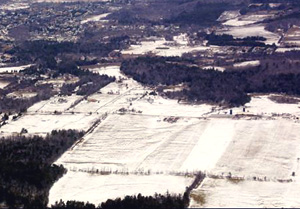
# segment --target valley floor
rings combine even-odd
[[[199,187],[191,192],[191,207],[291,207],[299,205],[298,194],[300,147],[300,112],[299,103],[289,104],[277,103],[270,99],[272,95],[252,95],[252,101],[241,108],[233,108],[231,116],[230,110],[211,105],[190,105],[148,94],[153,90],[143,86],[121,74],[118,66],[95,69],[101,74],[116,75],[117,81],[108,85],[86,99],[80,96],[53,97],[47,101],[43,101],[32,106],[25,115],[1,128],[1,135],[9,135],[20,132],[22,128],[28,129],[28,134],[37,134],[44,135],[54,129],[74,128],[87,131],[85,137],[58,159],[56,164],[61,164],[69,170],[50,190],[49,205],[53,204],[61,199],[65,201],[70,200],[86,201],[97,204],[107,200],[134,194],[153,195],[157,193],[183,193],[192,182],[196,171],[206,172],[207,176]]]

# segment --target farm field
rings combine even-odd
[[[274,14],[265,13],[259,14],[254,13],[254,14],[241,15],[235,11],[232,12],[230,12],[224,13],[220,21],[224,21],[225,20],[226,21],[222,23],[224,27],[219,29],[217,32],[221,34],[223,34],[222,33],[231,35],[237,38],[244,38],[248,36],[261,36],[266,38],[265,44],[271,44],[269,45],[275,44],[277,45],[280,38],[281,37],[277,34],[270,32],[265,29],[265,25],[259,22],[274,16]]]
[[[122,54],[127,55],[139,55],[143,54],[152,53],[158,56],[164,56],[168,57],[173,56],[183,56],[181,55],[185,53],[198,52],[204,52],[212,50],[215,51],[219,51],[219,47],[217,46],[210,46],[210,47],[199,45],[194,46],[190,46],[188,43],[188,39],[187,37],[186,39],[184,34],[181,35],[176,37],[174,37],[174,41],[167,41],[163,38],[159,38],[155,37],[152,39],[141,41],[139,45],[133,45],[128,49],[122,51]]]
[[[225,179],[216,179],[206,178],[201,187],[193,191],[191,195],[191,200],[190,207],[192,208],[207,207],[211,208],[212,207],[244,207],[246,206],[250,208],[264,208],[268,207],[275,208],[287,207],[289,208],[298,207],[300,203],[298,198],[299,194],[298,187],[299,189],[299,182],[283,183],[271,181],[262,182],[250,180],[251,181],[232,181]]]
[[[11,73],[18,72],[27,68],[31,66],[32,65],[22,65],[24,66],[10,67],[0,67],[0,73]]]
[[[0,5],[0,143],[0,208],[72,208],[115,207],[117,203],[121,209],[157,205],[163,208],[174,207],[183,208],[238,208],[242,207],[261,208],[296,208],[300,206],[300,66],[300,18],[300,4],[295,0],[284,1],[234,0],[41,0],[1,0]]]
[[[208,176],[201,185],[191,193],[191,207],[232,206],[231,202],[221,201],[226,190],[231,195],[241,195],[240,201],[248,195],[261,195],[261,203],[249,198],[249,205],[260,206],[268,206],[268,196],[264,197],[264,190],[270,187],[286,189],[282,194],[275,194],[287,198],[292,198],[296,195],[293,191],[296,184],[297,177],[291,177],[292,172],[298,173],[298,159],[300,152],[299,141],[297,137],[300,133],[300,124],[298,119],[300,115],[299,100],[295,98],[289,98],[290,105],[279,101],[288,99],[281,95],[252,95],[251,102],[242,107],[228,109],[206,104],[198,105],[184,104],[177,101],[149,94],[153,89],[143,86],[131,79],[121,74],[118,65],[109,67],[93,68],[94,72],[116,76],[117,80],[86,98],[74,95],[70,96],[55,96],[46,101],[39,102],[31,107],[26,114],[15,121],[10,120],[8,124],[1,128],[1,135],[8,135],[20,132],[22,128],[27,129],[29,134],[39,134],[43,135],[50,132],[54,129],[66,129],[73,128],[86,131],[91,130],[83,139],[58,159],[55,163],[64,165],[69,171],[50,189],[49,205],[53,204],[61,199],[65,201],[70,200],[88,201],[97,204],[110,198],[114,198],[141,193],[145,195],[153,195],[157,193],[183,193],[193,180],[193,173],[200,171],[206,172]],[[224,177],[229,174],[244,179],[233,184]],[[253,177],[267,180],[262,182],[254,181]],[[256,183],[261,190],[256,191],[252,188]],[[281,183],[277,180],[290,180],[294,182]],[[237,207],[244,203],[238,201],[234,203]],[[242,190],[238,194],[234,193],[237,189]],[[219,178],[210,178],[215,175]],[[204,197],[206,202],[201,202]],[[230,110],[234,113],[229,115]]]
[[[266,44],[270,44],[271,46],[273,43],[277,45],[280,38],[280,36],[274,33],[270,32],[266,30],[265,29],[263,24],[251,24],[253,25],[249,25],[243,26],[245,25],[237,26],[233,26],[235,27],[230,26],[225,29],[219,30],[218,33],[222,33],[231,35],[237,38],[244,38],[248,36],[261,36],[266,38],[267,39],[265,42]]]
[[[127,195],[136,195],[140,193],[149,196],[158,193],[164,194],[168,192],[172,194],[177,193],[182,193],[185,191],[185,187],[191,184],[193,178],[188,177],[165,175],[117,175],[113,174],[109,175],[101,175],[78,172],[74,172],[70,171],[67,176],[59,180],[53,187],[50,192],[49,199],[50,199],[49,206],[55,203],[55,200],[60,200],[63,196],[63,200],[68,200],[87,201],[98,204],[104,202],[108,199],[114,199],[117,197],[123,197]],[[64,185],[70,190],[66,193],[67,190],[63,189],[60,185]]]
[[[246,205],[250,207],[296,207],[299,203],[298,198],[294,198],[300,193],[296,189],[299,183],[299,161],[300,147],[299,145],[300,123],[294,121],[283,119],[274,119],[276,120],[240,121],[236,126],[236,132],[226,150],[213,169],[210,172],[215,176],[206,178],[200,187],[194,190],[191,195],[192,198],[191,207],[233,207],[243,207]],[[229,175],[233,177],[228,178]]]
[[[29,134],[33,134],[44,135],[51,132],[52,130],[67,129],[74,129],[87,131],[97,119],[100,116],[85,114],[63,114],[59,115],[51,114],[27,114],[15,121],[11,121],[5,126],[1,127],[0,136],[4,135],[19,134],[23,128],[27,130]]]
[[[208,105],[193,105],[181,104],[176,101],[163,98],[159,96],[147,95],[152,90],[142,86],[136,82],[121,75],[117,68],[113,67],[110,71],[104,68],[97,70],[102,73],[107,72],[122,77],[122,81],[112,83],[101,89],[101,94],[97,93],[67,111],[86,113],[92,110],[100,115],[107,114],[107,116],[93,132],[84,137],[82,141],[62,156],[56,163],[64,165],[70,171],[54,185],[50,192],[49,200],[51,205],[56,202],[58,196],[64,200],[68,200],[71,196],[65,191],[78,191],[72,197],[98,204],[107,197],[112,198],[123,196],[127,193],[121,188],[117,190],[110,186],[114,192],[107,194],[104,198],[100,190],[96,192],[95,188],[108,187],[104,185],[115,185],[115,178],[122,179],[126,182],[139,173],[142,183],[132,184],[132,194],[142,193],[149,194],[155,191],[152,187],[145,189],[144,184],[150,184],[156,179],[162,179],[169,178],[184,183],[181,192],[188,184],[185,178],[182,174],[186,172],[191,173],[198,171],[203,171],[217,175],[226,174],[230,171],[234,175],[250,178],[254,176],[267,177],[273,180],[279,178],[288,178],[294,168],[298,144],[296,137],[300,129],[296,117],[300,115],[299,102],[288,104],[274,102],[269,97],[281,95],[252,95],[252,101],[245,105],[245,113],[241,107],[232,109],[234,115],[229,115],[229,109],[224,109]],[[157,187],[157,192],[164,193],[167,187],[169,192],[180,192],[167,183],[165,187]],[[85,186],[90,181],[100,182],[94,187],[84,187],[76,180],[80,174]],[[205,185],[206,180],[195,192],[195,193]],[[274,174],[274,167],[281,171]],[[105,173],[114,178],[99,175]],[[95,194],[95,198],[89,195],[91,192]],[[243,113],[242,118],[235,117]],[[208,207],[215,206],[208,203]],[[267,165],[262,168],[258,165]],[[192,201],[191,206],[196,203]],[[93,102],[89,102],[92,98]]]

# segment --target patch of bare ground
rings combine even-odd
[[[300,98],[290,97],[292,96],[280,95],[272,95],[268,97],[271,101],[281,104],[285,103],[288,104],[298,104],[300,102]]]
[[[230,177],[232,178],[227,178],[227,181],[234,184],[239,184],[240,182],[244,181],[244,178],[236,177]]]
[[[190,198],[191,198],[198,204],[202,206],[203,205],[206,203],[205,197],[206,197],[205,193],[201,191],[202,192],[192,193],[190,194]]]

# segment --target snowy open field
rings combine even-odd
[[[262,21],[273,16],[274,15],[266,14],[251,14],[249,15],[244,15],[238,16],[234,18],[230,19],[223,23],[223,25],[230,26],[244,26],[256,23],[260,21]]]
[[[16,2],[12,2],[14,3],[8,3],[0,6],[0,10],[10,10],[14,11],[17,10],[26,9],[30,7],[28,3]]]
[[[114,199],[117,197],[123,197],[127,195],[136,195],[140,193],[144,195],[153,195],[157,193],[165,194],[167,191],[172,194],[175,193],[182,193],[185,191],[185,187],[191,184],[193,178],[167,175],[153,175],[149,176],[145,175],[103,175],[91,174],[80,172],[68,172],[68,175],[58,181],[51,189],[49,199],[50,199],[49,206],[55,203],[55,200],[61,200],[59,199],[67,200],[88,201],[96,204],[96,205],[109,199]],[[67,190],[61,188],[61,185],[65,185]]]
[[[0,89],[2,89],[9,85],[10,83],[6,81],[1,81],[0,79]]]
[[[297,159],[300,149],[300,141],[296,138],[300,133],[300,124],[296,118],[300,116],[299,103],[293,104],[281,104],[270,100],[269,95],[253,95],[251,102],[245,105],[247,112],[243,112],[241,107],[232,109],[234,114],[242,113],[246,115],[239,119],[228,115],[229,109],[222,109],[207,105],[194,105],[180,104],[175,100],[171,100],[156,96],[147,95],[151,90],[144,87],[132,80],[120,75],[117,67],[95,69],[100,73],[107,73],[111,75],[120,76],[126,80],[110,84],[101,90],[101,94],[97,93],[68,111],[83,112],[95,108],[96,104],[101,106],[95,112],[101,114],[108,113],[108,117],[91,133],[83,138],[85,139],[75,147],[64,154],[56,163],[62,164],[69,169],[68,173],[54,185],[50,192],[49,200],[50,204],[62,198],[63,200],[74,199],[92,202],[97,204],[109,198],[122,197],[127,194],[136,194],[140,192],[146,195],[157,192],[164,193],[168,188],[169,192],[181,193],[191,180],[183,176],[174,176],[174,173],[185,172],[205,171],[213,174],[231,173],[237,176],[245,177],[245,194],[258,195],[246,187],[254,181],[247,181],[255,176],[263,178],[265,176],[270,180],[269,184],[275,188],[280,188],[283,184],[277,182],[277,179],[288,179],[297,166]],[[211,195],[213,189],[205,194],[208,207],[215,206],[218,196],[218,191],[228,189],[222,187],[217,189],[216,196]],[[118,172],[107,176],[86,173],[90,171],[97,171]],[[202,185],[192,193],[196,193],[206,187],[210,188],[210,179],[206,179]],[[120,181],[125,182],[132,185],[128,191],[121,184],[116,188]],[[150,173],[150,175],[136,176],[135,172]],[[192,201],[190,206],[199,206],[198,202]],[[107,194],[103,194],[101,188],[107,188]],[[123,107],[126,111],[121,114],[118,110]],[[261,185],[262,195],[265,187]],[[236,202],[234,206],[243,205]],[[130,175],[120,175],[126,172]],[[133,184],[132,179],[138,179]],[[75,191],[71,195],[68,191]],[[156,179],[156,184],[151,183]],[[232,206],[229,201],[227,206]],[[177,184],[179,188],[173,188]],[[228,188],[230,193],[232,188]]]
[[[272,43],[278,44],[280,37],[279,35],[265,30],[265,26],[264,24],[260,24],[259,22],[274,16],[273,14],[264,13],[260,14],[255,13],[255,14],[240,15],[237,11],[229,11],[225,12],[220,16],[219,21],[226,21],[222,23],[224,27],[224,28],[219,29],[218,33],[223,33],[231,35],[237,38],[244,38],[248,36],[261,36],[266,38],[267,40],[264,42],[267,44],[274,44]]]
[[[57,160],[56,164],[63,164],[69,171],[50,189],[49,205],[61,200],[74,200],[87,201],[97,204],[110,198],[114,198],[141,193],[145,195],[152,195],[156,193],[183,193],[186,186],[190,185],[193,179],[181,174],[185,172],[205,171],[211,174],[223,176],[231,172],[233,176],[245,177],[243,181],[234,182],[223,179],[206,178],[200,186],[193,191],[191,206],[203,206],[207,207],[222,206],[293,206],[297,205],[297,187],[300,181],[297,176],[300,153],[300,125],[299,120],[300,114],[299,101],[292,104],[277,103],[271,100],[269,95],[252,95],[252,101],[245,105],[246,111],[242,112],[242,107],[232,109],[233,115],[228,114],[229,110],[210,105],[190,105],[157,96],[149,95],[152,89],[145,87],[121,74],[118,66],[94,68],[94,72],[116,76],[117,81],[106,86],[96,93],[83,100],[81,96],[55,96],[46,101],[40,102],[28,109],[28,113],[15,121],[10,120],[8,124],[0,128],[1,135],[7,135],[20,132],[23,127],[31,134],[45,134],[54,129],[73,129],[88,130],[95,122],[101,118],[101,122],[74,147],[65,153]],[[115,172],[115,174],[103,175],[95,173],[97,169],[106,172]],[[294,182],[280,183],[277,179],[290,179]],[[254,181],[252,177],[267,178],[262,182]],[[237,198],[234,202],[227,198],[226,195]],[[197,196],[205,199],[204,206]],[[291,177],[292,172],[296,172],[296,177]],[[55,116],[54,111],[61,112]]]
[[[269,96],[280,96],[276,94],[271,94],[269,95],[252,95],[251,100],[250,102],[245,105],[247,113],[252,114],[266,116],[270,116],[278,114],[282,115],[286,115],[287,118],[289,116],[287,115],[300,117],[300,103],[293,104],[281,103],[277,103],[271,100]],[[232,108],[234,114],[235,113],[241,113],[241,108]]]
[[[22,65],[24,66],[10,67],[0,67],[0,73],[11,73],[18,72],[27,68],[31,66],[32,65]]]
[[[254,60],[252,61],[248,61],[237,63],[236,62],[233,66],[236,68],[240,68],[252,66],[258,66],[260,65],[260,61],[258,60]]]
[[[51,132],[52,130],[67,129],[88,130],[92,124],[96,121],[99,116],[95,115],[83,114],[64,114],[60,115],[50,114],[42,114],[36,113],[38,114],[27,114],[15,121],[11,121],[0,129],[0,135],[10,135],[16,133],[20,133],[23,128],[27,129],[29,134],[36,134],[43,135]]]
[[[300,122],[298,118],[300,117],[300,107],[299,103],[293,104],[281,104],[274,102],[269,99],[269,95],[252,96],[252,101],[246,105],[246,112],[244,118],[238,119],[234,126],[234,130],[229,143],[213,169],[209,170],[210,174],[221,176],[222,179],[207,177],[201,185],[192,192],[190,207],[295,207],[299,206],[299,193],[298,189],[300,180],[299,176],[300,142]],[[222,178],[230,173],[234,176],[242,178],[244,180],[229,180]],[[241,113],[241,108],[234,108],[233,113]],[[281,183],[281,180],[288,181],[292,181]],[[261,118],[257,117],[253,115],[263,116]],[[295,177],[291,175],[295,171]],[[229,130],[224,130],[225,134]],[[227,123],[233,123],[232,121]]]
[[[172,173],[189,171],[208,170],[213,167],[222,154],[230,140],[231,136],[231,132],[226,133],[216,132],[216,128],[229,129],[233,129],[234,124],[227,123],[229,119],[218,119],[209,120],[190,118],[181,118],[175,123],[170,123],[163,121],[163,117],[138,115],[116,115],[108,116],[95,131],[82,142],[73,149],[64,154],[56,163],[62,164],[70,170],[81,170],[86,171],[91,170],[127,172],[150,172],[149,176],[136,177],[132,174],[127,176],[119,175],[119,180],[116,182],[117,175],[111,178],[95,174],[91,179],[91,174],[79,174],[73,171],[68,173],[54,185],[50,192],[49,201],[53,203],[61,198],[66,201],[71,197],[69,191],[76,191],[76,198],[98,204],[106,198],[114,198],[140,192],[145,195],[153,194],[156,192],[165,193],[167,189],[170,193],[180,193],[184,192],[185,187],[191,183],[192,179],[187,179],[183,176],[171,176]],[[123,187],[124,182],[133,181],[130,179],[135,179],[130,187]],[[103,195],[103,189],[96,190],[95,188],[107,188],[108,194]],[[79,182],[76,180],[78,175],[82,176]],[[93,187],[85,186],[92,183]],[[116,186],[120,181],[123,182]],[[139,179],[143,182],[141,185]]]
[[[287,52],[290,51],[300,51],[300,47],[293,47],[291,48],[278,48],[277,47],[276,52],[281,53]]]
[[[231,27],[231,26],[226,28],[226,29],[219,30],[218,33],[222,33],[231,35],[237,38],[244,38],[248,36],[261,36],[266,38],[267,40],[264,42],[267,44],[278,44],[280,37],[278,34],[273,33],[266,30],[265,29],[263,24],[254,24],[252,25],[246,25]]]
[[[188,43],[188,39],[185,34],[181,34],[181,35],[173,37],[174,41],[167,41],[163,38],[155,38],[155,40],[149,40],[141,41],[139,45],[133,45],[128,49],[122,51],[122,54],[136,55],[143,54],[151,53],[155,54],[159,56],[180,56],[185,53],[187,53],[199,51],[204,51],[213,50],[218,51],[220,47],[216,46],[213,46],[209,47],[198,45],[200,46],[190,46]]]
[[[124,171],[133,172],[139,170],[168,173],[182,171],[188,171],[205,170],[213,166],[212,160],[215,162],[222,154],[222,150],[226,148],[226,144],[230,141],[231,133],[221,135],[215,132],[215,128],[222,128],[232,129],[233,124],[228,123],[228,119],[208,120],[192,118],[179,118],[176,122],[172,123],[164,121],[164,117],[126,114],[124,115],[112,115],[102,122],[100,126],[80,144],[76,148],[65,153],[56,163],[62,164],[68,168],[74,168],[87,170],[92,168],[101,170]],[[214,148],[215,152],[209,154],[208,150]],[[210,163],[206,163],[208,158]]]
[[[67,110],[73,104],[77,101],[83,98],[81,97],[83,96],[73,95],[71,96],[55,96],[51,98],[48,100],[42,101],[35,104],[28,109],[27,112],[32,113],[38,112],[41,113],[52,113],[55,111],[59,112],[63,112]]]
[[[282,183],[271,181],[262,182],[260,181],[246,181],[234,182],[224,179],[214,179],[208,178],[204,180],[202,187],[198,189],[193,191],[191,196],[196,197],[191,199],[190,207],[193,208],[206,207],[211,208],[221,208],[219,207],[230,208],[234,207],[241,208],[246,208],[244,207],[253,208],[295,208],[299,207],[300,203],[299,198],[300,193],[299,190],[299,181],[288,183]]]
[[[110,13],[103,13],[105,14],[96,15],[85,19],[81,21],[81,24],[84,24],[90,22],[103,22],[107,21],[103,19],[108,16]]]

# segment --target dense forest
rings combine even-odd
[[[62,166],[51,165],[57,158],[74,144],[74,142],[81,138],[84,133],[72,130],[62,130],[60,131],[53,131],[45,137],[37,136],[32,136],[26,137],[22,135],[7,137],[9,138],[0,138],[0,203],[4,202],[8,206],[11,208],[17,208],[22,207],[30,209],[38,209],[45,208],[48,201],[48,192],[54,182],[60,178],[66,171]]]
[[[144,196],[140,194],[132,196],[127,196],[123,199],[119,198],[112,200],[110,199],[102,203],[97,207],[93,204],[75,201],[67,201],[66,203],[62,201],[58,202],[50,208],[55,209],[87,209],[119,209],[181,209],[185,208],[183,196],[179,195],[171,195],[168,193],[164,195],[157,194],[153,196]]]
[[[257,36],[253,37],[237,38],[235,38],[231,35],[224,34],[220,35],[218,35],[213,33],[211,34],[206,34],[204,37],[208,42],[209,45],[228,46],[244,46],[257,47],[255,46],[263,47],[268,46],[262,41],[266,41],[266,38]]]
[[[192,24],[204,26],[209,26],[217,24],[217,20],[222,13],[226,10],[231,8],[229,4],[228,3],[224,3],[206,4],[204,3],[198,2],[193,5],[191,5],[190,9],[186,9],[182,11],[178,14],[171,17],[171,18],[165,21],[168,23],[174,23],[184,25],[190,25]]]
[[[229,73],[212,70],[202,70],[197,67],[190,67],[168,62],[168,58],[154,57],[142,57],[135,59],[122,62],[121,70],[126,74],[133,77],[136,80],[144,84],[156,86],[161,85],[177,85],[185,82],[189,87],[179,92],[172,92],[167,94],[168,97],[187,100],[191,102],[204,102],[225,103],[233,105],[239,105],[244,104],[250,100],[250,99],[243,90],[245,87],[245,80],[235,73]]]
[[[86,55],[92,55],[98,57],[107,57],[110,52],[116,49],[127,48],[129,36],[120,36],[118,37],[113,37],[106,43],[101,42],[100,40],[96,41],[89,41],[89,39],[82,39],[75,43],[73,42],[62,42],[41,40],[33,41],[26,41],[21,43],[17,45],[13,48],[5,52],[12,55],[17,57],[18,61],[26,62],[30,64],[33,63],[37,63],[40,68],[48,68],[53,69],[56,65],[56,58],[62,54],[79,54],[83,56]]]
[[[250,101],[249,93],[285,93],[291,95],[300,95],[300,75],[297,69],[297,63],[293,64],[294,68],[291,64],[285,63],[285,64],[270,60],[257,67],[248,67],[242,70],[236,70],[232,69],[222,72],[214,70],[203,70],[197,67],[191,67],[172,62],[168,58],[160,57],[141,57],[135,59],[127,60],[122,63],[121,70],[126,74],[132,77],[136,80],[146,85],[155,86],[163,85],[167,86],[176,85],[184,83],[187,87],[181,91],[175,92],[168,92],[165,95],[171,98],[186,100],[190,102],[208,102],[217,103],[225,105],[236,106],[242,105]],[[289,69],[296,69],[292,71],[285,70],[288,65]]]

